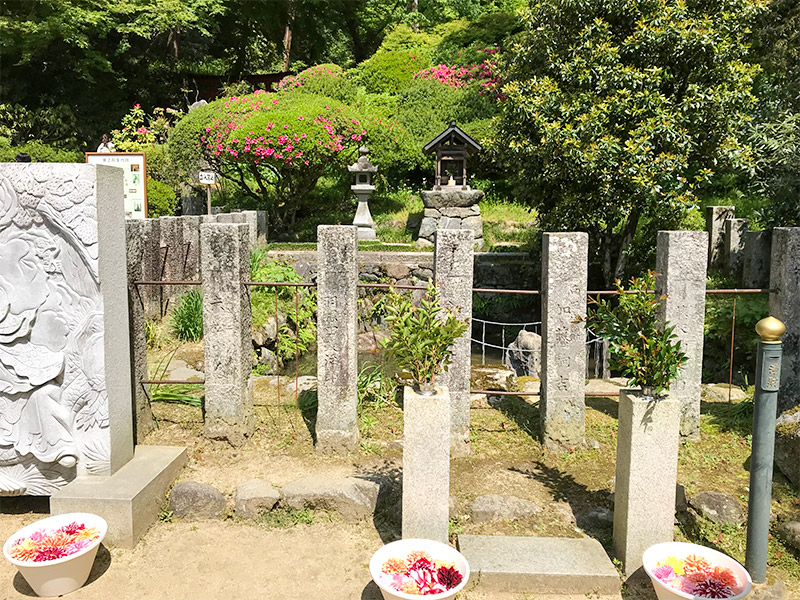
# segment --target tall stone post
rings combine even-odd
[[[729,273],[737,277],[741,276],[744,258],[744,247],[745,235],[749,228],[749,219],[728,219],[725,223],[725,248],[727,256],[727,266]]]
[[[407,385],[404,390],[403,475],[402,498],[402,537],[430,539],[444,543],[448,543],[450,472],[450,446],[447,435],[451,430],[449,419],[451,403],[445,388],[436,388],[436,395],[426,396],[419,395]]]
[[[726,265],[725,242],[725,221],[735,217],[735,207],[731,206],[708,206],[706,209],[706,230],[709,236],[708,255],[708,266],[709,270],[720,270]]]
[[[182,235],[184,247],[184,274],[183,276],[185,280],[198,280],[200,271],[200,216],[184,216],[180,218],[182,230]]]
[[[439,229],[435,237],[434,260],[434,277],[439,293],[441,307],[455,311],[459,319],[471,318],[472,310],[472,292],[473,282],[474,242],[473,231],[464,229],[454,230]],[[471,325],[453,345],[452,360],[448,370],[441,375],[438,382],[448,387],[451,406],[450,426],[451,456],[463,456],[469,454],[469,417],[470,395],[471,353]]]
[[[681,349],[687,356],[687,360],[680,370],[678,380],[670,387],[670,394],[681,406],[681,422],[680,431],[682,436],[694,440],[700,439],[699,427],[705,309],[707,232],[693,231],[659,231],[657,238],[656,273],[656,294],[666,296],[659,309],[659,320],[675,327],[674,332],[681,343]]]
[[[252,210],[246,210],[241,213],[246,224],[248,223],[251,246],[255,247],[258,242],[258,222],[259,218],[258,211]]]
[[[257,210],[257,239],[259,244],[263,245],[267,243],[268,237],[268,226],[267,211],[263,210]]]
[[[128,308],[131,344],[131,359],[133,374],[134,420],[135,438],[138,443],[156,427],[149,399],[140,381],[148,379],[144,291],[153,286],[136,286],[135,281],[147,280],[146,269],[146,251],[148,241],[153,239],[152,231],[156,221],[152,219],[126,219],[127,270],[128,280]]]
[[[243,224],[202,224],[201,229],[201,246],[205,367],[205,420],[204,435],[211,439],[225,440],[235,447],[243,445],[253,431],[251,373],[252,364],[251,311],[249,292],[242,282],[250,280],[249,258],[250,248],[248,227]]]
[[[618,423],[613,536],[614,548],[623,565],[626,576],[630,576],[642,566],[642,555],[645,549],[654,544],[673,540],[679,439],[680,403],[669,396],[660,399],[644,398],[639,390],[621,389],[620,393]]]
[[[772,253],[770,275],[770,288],[776,291],[770,294],[770,314],[783,322],[787,328],[783,339],[783,358],[780,387],[778,399],[778,411],[782,412],[800,403],[800,228],[773,228],[772,239]]]
[[[165,280],[175,281],[184,279],[185,248],[183,240],[183,229],[180,217],[159,217],[160,228],[161,246],[167,249],[163,272]],[[174,308],[179,298],[185,291],[183,286],[168,285],[162,289],[162,315],[170,308]]]
[[[142,241],[141,249],[142,273],[141,280],[152,281],[158,281],[162,279],[163,266],[160,231],[160,219],[144,219],[147,224],[141,231]],[[154,321],[161,319],[161,311],[163,290],[162,286],[150,285],[146,286],[140,286],[138,291],[142,298],[144,305],[144,319]]]
[[[317,450],[321,452],[347,451],[357,447],[360,439],[357,423],[357,294],[358,273],[357,252],[357,228],[353,226],[332,226],[320,225],[318,229],[317,319],[318,375],[318,409],[316,423]]]
[[[545,233],[543,237],[542,271],[542,373],[540,411],[544,444],[547,449],[558,450],[583,443],[585,430],[586,329],[584,322],[576,322],[577,318],[586,319],[587,293],[588,233],[565,233]]]
[[[746,288],[764,288],[769,286],[769,281],[771,245],[771,230],[747,231],[744,236],[744,252],[742,285]]]

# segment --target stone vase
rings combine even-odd
[[[407,385],[404,389],[403,485],[402,504],[402,538],[423,538],[448,543],[450,468],[450,396],[447,387],[436,386],[434,395],[421,395]]]
[[[621,389],[619,403],[613,540],[616,553],[624,566],[625,573],[628,577],[642,566],[642,557],[645,550],[654,544],[672,541],[675,512],[678,452],[680,432],[680,403],[668,395],[647,398],[637,389]]]

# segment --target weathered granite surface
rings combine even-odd
[[[656,294],[665,296],[658,311],[660,322],[674,326],[674,332],[681,344],[681,350],[688,356],[685,364],[680,368],[678,380],[670,386],[670,396],[681,404],[681,435],[689,439],[698,440],[700,435],[699,429],[704,332],[706,285],[706,252],[708,233],[699,231],[659,231],[657,238],[656,273]]]
[[[778,408],[781,412],[800,404],[800,228],[779,228],[773,228],[770,279],[770,288],[777,292],[770,294],[770,314],[783,322],[786,327],[786,332],[782,338],[783,352]]]
[[[78,164],[0,163],[0,348],[0,495],[50,495],[80,474],[111,475],[133,457],[133,410],[122,174],[120,168]]]

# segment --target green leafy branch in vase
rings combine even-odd
[[[662,324],[656,313],[666,296],[658,296],[652,291],[655,286],[655,274],[650,270],[645,277],[630,279],[629,289],[625,290],[619,279],[615,283],[619,295],[613,300],[590,300],[591,309],[586,319],[588,327],[609,341],[610,367],[628,378],[628,386],[640,386],[645,395],[659,395],[678,379],[679,369],[688,358],[681,350],[681,344],[669,323]]]
[[[451,363],[452,345],[467,330],[469,318],[459,319],[455,310],[442,308],[439,302],[439,295],[435,286],[429,282],[425,295],[416,307],[410,294],[398,294],[393,288],[388,295],[384,307],[386,313],[385,320],[390,325],[391,335],[382,345],[401,371],[407,371],[414,383],[427,389],[433,387],[437,375],[447,370]]]

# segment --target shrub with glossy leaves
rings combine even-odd
[[[601,264],[607,285],[626,272],[628,252],[641,222],[648,220],[669,226],[696,203],[699,188],[717,172],[752,170],[752,152],[741,136],[742,124],[749,120],[754,107],[753,80],[759,69],[747,61],[749,29],[764,3],[760,0],[716,0],[688,3],[669,0],[547,0],[534,4],[524,15],[524,30],[501,58],[504,81],[501,125],[493,147],[516,177],[518,194],[538,209],[545,230],[587,230],[598,253],[593,260]]]

